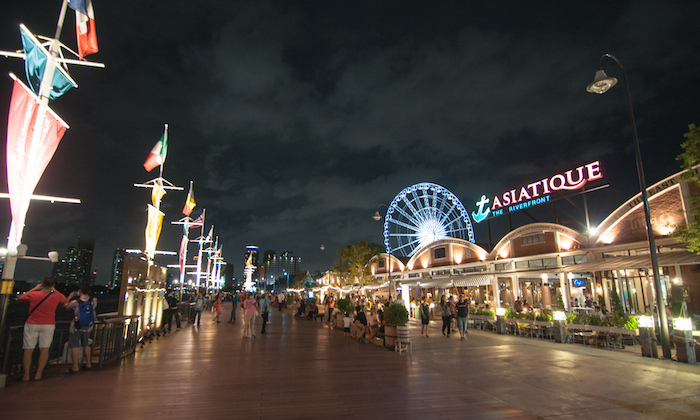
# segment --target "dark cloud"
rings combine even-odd
[[[117,247],[142,247],[148,191],[132,187],[156,176],[143,171],[142,162],[168,122],[171,142],[164,177],[183,188],[193,179],[198,213],[204,207],[224,248],[224,257],[235,265],[239,277],[245,244],[282,252],[286,249],[304,257],[308,270],[323,268],[336,249],[358,240],[381,242],[381,225],[369,218],[380,203],[388,204],[401,189],[418,182],[435,182],[451,190],[470,211],[481,194],[493,194],[532,179],[601,158],[612,187],[590,195],[591,217],[599,221],[636,191],[636,174],[623,86],[601,97],[584,92],[603,52],[617,54],[627,69],[649,183],[678,171],[674,159],[688,123],[697,122],[696,94],[699,78],[698,29],[693,20],[700,8],[695,2],[588,2],[581,4],[514,2],[380,2],[266,1],[201,4],[174,0],[165,7],[156,2],[140,2],[138,14],[128,2],[95,3],[100,51],[92,59],[106,63],[106,70],[70,68],[80,87],[51,105],[71,126],[36,192],[83,198],[82,206],[35,204],[30,209],[24,240],[35,254],[75,244],[78,236],[95,237],[101,283],[106,281],[112,252]],[[0,20],[4,50],[20,48],[16,25],[22,20],[36,33],[51,35],[58,10],[39,14],[22,2],[7,7]],[[169,192],[162,202],[167,220],[178,220],[186,192]],[[164,226],[160,248],[174,250],[179,246],[180,227]],[[3,70],[23,74],[20,61],[5,60]],[[69,16],[62,41],[73,46],[72,20]],[[623,77],[612,61],[603,62],[609,75]],[[1,97],[9,98],[10,82],[0,85]],[[494,231],[507,229],[507,222],[495,219]],[[489,240],[478,226],[477,242]],[[0,124],[6,126],[6,107]],[[2,216],[9,227],[7,209]]]

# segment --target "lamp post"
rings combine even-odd
[[[598,67],[594,81],[588,85],[587,92],[602,94],[606,92],[617,83],[617,79],[613,77],[608,77],[601,68],[602,60],[606,57],[615,61],[622,71],[625,88],[633,139],[639,183],[643,204],[653,275],[654,285],[656,293],[656,303],[660,326],[660,333],[664,359],[670,359],[671,355],[669,334],[661,281],[659,274],[659,269],[653,229],[651,222],[649,203],[640,149],[630,92],[626,71],[619,59],[610,54],[604,54],[599,58]]]
[[[390,246],[387,242],[388,242],[388,237],[385,243],[387,252],[389,256],[387,264],[388,264],[386,269],[389,282],[390,292],[390,296],[393,302],[396,297],[395,294],[395,284],[392,278],[391,273],[391,255],[392,255],[391,251]],[[387,205],[382,203],[377,206],[375,213],[372,217],[374,221],[381,221],[382,217],[378,210],[381,206],[389,207]]]
[[[331,284],[331,263],[330,256],[328,256],[328,286],[332,285]],[[320,250],[323,251],[326,249],[325,244],[321,244],[320,246]]]

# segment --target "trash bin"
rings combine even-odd
[[[655,333],[653,328],[639,327],[639,341],[641,348],[642,357],[658,358],[658,347]]]
[[[693,364],[697,363],[695,348],[695,341],[692,335],[692,331],[680,330],[674,330],[673,339],[676,350],[676,357],[678,362]]]

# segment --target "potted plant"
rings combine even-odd
[[[409,317],[407,309],[402,305],[394,303],[384,310],[385,338],[385,345],[389,348],[393,348],[400,329],[403,336],[407,338],[408,334],[408,329],[407,325]]]

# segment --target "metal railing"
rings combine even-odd
[[[92,344],[92,357],[98,357],[100,367],[134,352],[138,343],[137,335],[139,316],[111,316],[98,319],[91,334]],[[2,361],[0,373],[6,374],[11,378],[21,376],[22,372],[23,340],[23,325],[8,327],[0,361]],[[46,366],[67,363],[66,358],[70,321],[57,321],[53,340],[49,349],[49,360]],[[36,362],[36,352],[33,361],[33,369]]]
[[[102,367],[103,365],[135,352],[136,346],[138,342],[138,330],[139,316],[117,316],[104,319],[97,322],[93,331],[93,346],[92,350],[93,354],[97,351],[99,356],[99,366]]]

